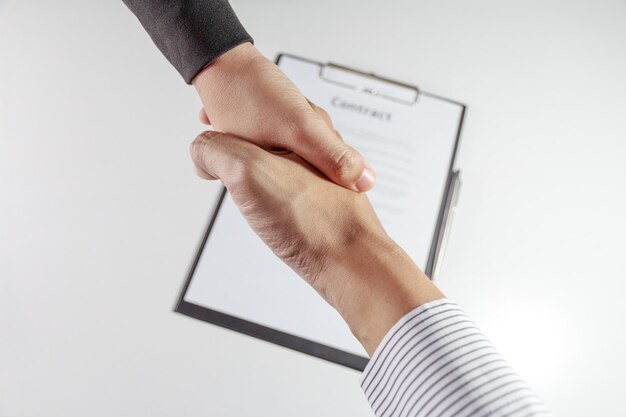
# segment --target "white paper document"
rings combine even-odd
[[[426,266],[438,219],[463,114],[463,105],[422,93],[417,94],[416,89],[345,70],[289,56],[282,56],[278,65],[310,100],[327,110],[345,141],[361,152],[374,167],[377,177],[376,185],[368,196],[389,235],[400,244],[422,269]],[[364,357],[365,352],[341,318],[326,302],[288,267],[279,260],[251,230],[227,194],[220,207],[184,297],[184,301]]]

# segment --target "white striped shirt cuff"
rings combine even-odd
[[[468,416],[517,417],[546,416],[550,413],[521,378],[506,363],[476,326],[453,301],[442,299],[421,306],[407,314],[387,333],[366,367],[361,378],[361,386],[377,417],[407,417],[412,416],[429,417]]]

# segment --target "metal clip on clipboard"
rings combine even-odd
[[[421,93],[418,87],[378,76],[374,73],[365,72],[333,63],[329,63],[320,66],[319,77],[324,81],[359,92],[376,96],[414,107],[417,104]],[[451,224],[456,207],[460,185],[460,172],[451,169],[449,173],[442,200],[439,215],[432,242],[427,264],[424,273],[433,280],[437,276],[440,270],[451,228]]]
[[[373,95],[408,105],[413,105],[417,104],[420,93],[418,87],[402,83],[392,80],[380,77],[372,73],[368,73],[332,63],[328,63],[324,65],[321,65],[319,75],[322,80],[360,92]]]

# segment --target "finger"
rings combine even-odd
[[[314,103],[307,99],[307,101],[313,110],[321,117],[324,122],[337,136],[342,142],[344,141],[342,135],[335,129],[331,119],[327,111],[322,108],[318,106]]]
[[[261,148],[253,144],[235,136],[213,131],[207,131],[199,135],[192,143],[190,149],[191,157],[198,175],[203,178],[208,179],[220,179],[227,188],[244,178],[246,174],[246,170],[253,164],[249,163],[262,152]]]
[[[338,138],[343,142],[344,142],[343,136],[335,129],[334,130],[334,131]],[[370,165],[366,162],[368,161],[365,161],[366,165]]]
[[[205,141],[210,141],[212,136],[216,136],[219,132],[207,131],[197,136],[191,144],[190,147],[190,154],[196,174],[201,178],[208,180],[216,180],[220,178],[216,175],[210,174],[205,167],[206,163],[204,162],[205,157],[204,153],[206,152],[205,146]]]
[[[329,115],[328,112],[311,101],[307,99],[308,104],[309,104],[314,111],[318,114],[329,128],[334,130],[334,126],[333,125],[332,120]]]
[[[308,129],[302,130],[307,133],[294,140],[289,148],[306,160],[334,182],[352,190],[362,192],[370,190],[375,184],[375,172],[358,151],[343,142],[333,129],[329,128],[326,123],[316,123],[310,125]]]
[[[199,114],[199,118],[201,123],[208,125],[212,124],[211,123],[204,109],[205,108],[201,108]]]

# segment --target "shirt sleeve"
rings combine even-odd
[[[207,65],[215,59],[229,50],[240,44],[253,41],[240,22],[227,0],[122,0],[136,16],[161,52],[178,71],[189,85],[194,77]]]
[[[549,411],[519,376],[507,364],[477,327],[455,303],[445,298],[420,306],[402,318],[386,335],[369,362],[361,378],[361,386],[374,412],[377,417],[397,417],[420,416],[427,417],[469,416],[516,417],[549,416]]]

